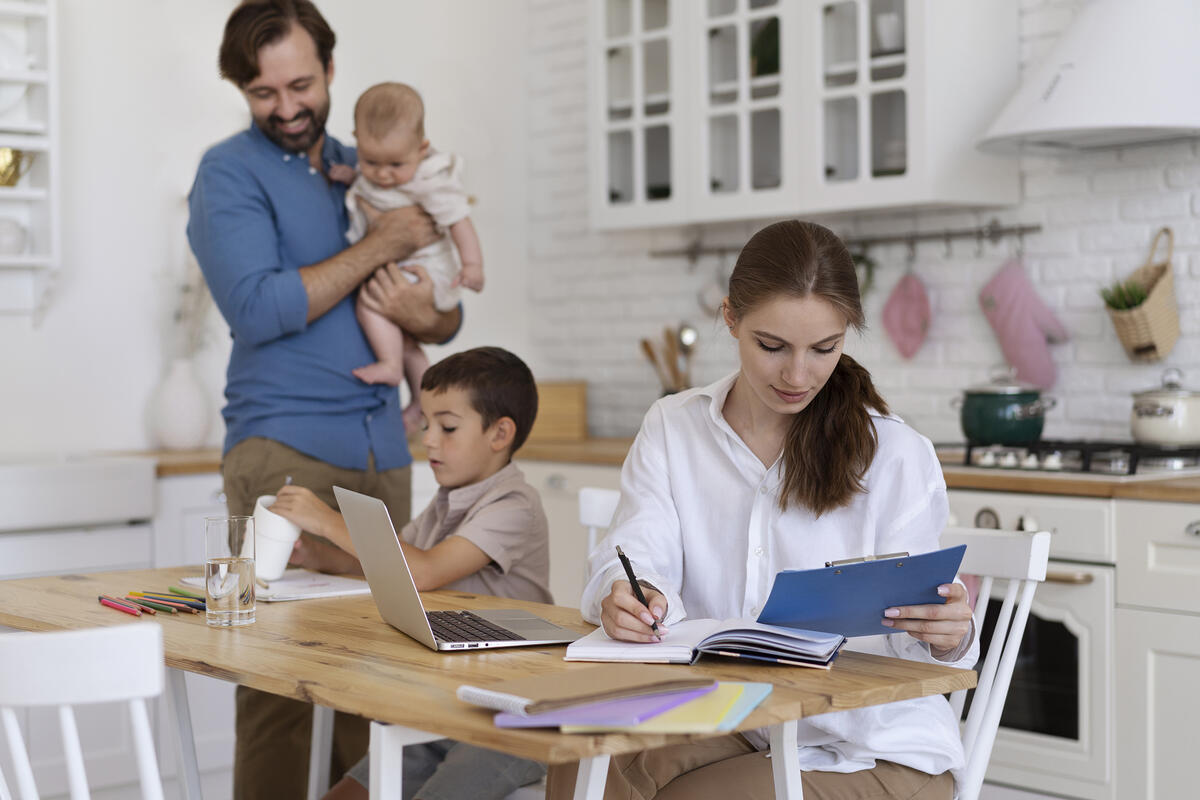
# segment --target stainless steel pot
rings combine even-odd
[[[1133,405],[1131,415],[1131,433],[1136,442],[1168,447],[1200,446],[1200,391],[1188,390],[1182,386],[1182,372],[1176,368],[1170,368],[1163,373],[1161,386],[1133,393]]]

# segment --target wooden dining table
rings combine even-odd
[[[186,798],[199,799],[199,780],[183,678],[185,671],[205,675],[371,719],[372,796],[399,797],[401,747],[443,736],[552,765],[580,761],[575,798],[600,799],[610,757],[705,737],[701,734],[565,734],[549,729],[497,729],[492,712],[460,702],[454,692],[462,684],[481,686],[532,674],[556,675],[591,668],[592,664],[563,661],[563,645],[476,651],[434,652],[383,622],[369,594],[287,602],[258,602],[255,623],[237,628],[209,627],[202,613],[132,617],[98,604],[99,594],[123,595],[132,590],[177,585],[182,577],[201,573],[200,566],[87,574],[73,574],[0,581],[0,624],[24,631],[49,631],[129,624],[159,624],[162,629],[168,680],[181,747]],[[796,747],[797,720],[820,714],[973,688],[976,677],[972,670],[844,651],[829,670],[767,665],[720,659],[663,668],[720,680],[770,682],[773,693],[734,730],[769,727],[773,751]],[[551,621],[585,634],[594,629],[575,609],[451,591],[422,593],[427,610],[526,608]],[[773,760],[777,797],[800,797],[800,775],[796,758],[777,758]]]

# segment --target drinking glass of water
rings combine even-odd
[[[205,566],[206,618],[209,625],[222,627],[246,625],[255,622],[255,551],[254,518],[249,516],[205,517]]]

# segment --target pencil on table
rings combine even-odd
[[[141,597],[136,597],[131,595],[126,598],[137,603],[151,607],[161,611],[166,611],[170,613],[178,613],[178,609],[172,606],[145,598]]]
[[[155,600],[163,600],[186,605],[203,610],[206,608],[206,601],[202,599],[194,599],[190,597],[161,592],[142,592],[134,591],[128,593],[136,597],[145,597]]]
[[[134,592],[130,592],[131,596],[149,599],[153,602],[158,603],[172,607],[178,610],[185,611],[192,613],[199,613],[200,610],[205,610],[205,606],[187,602],[183,602],[182,598],[178,599],[170,599],[157,595],[147,595],[146,593]]]
[[[104,595],[105,599],[130,606],[143,612],[152,615],[156,615],[157,611],[147,606],[144,606],[135,600],[128,598]]]
[[[110,600],[101,595],[97,598],[101,604],[135,616],[141,616],[141,610],[115,601]]]
[[[172,585],[168,586],[168,590],[172,593],[202,601],[205,600],[205,594],[191,589],[187,589]]]

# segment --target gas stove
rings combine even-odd
[[[1200,475],[1200,447],[1172,448],[1140,444],[1129,441],[1097,440],[1063,440],[1045,439],[1016,446],[966,444],[962,464],[971,467],[1059,473],[1092,473],[1104,476],[1162,478],[1176,476]]]

